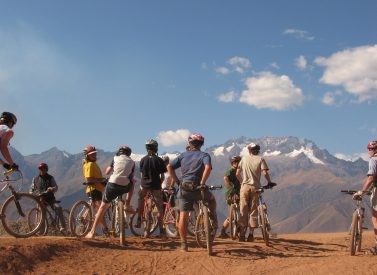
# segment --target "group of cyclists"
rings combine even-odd
[[[158,218],[161,239],[166,239],[166,233],[163,223],[163,196],[162,187],[172,190],[175,185],[179,185],[177,197],[179,210],[178,229],[181,242],[180,251],[188,251],[187,230],[189,212],[194,210],[194,203],[201,199],[201,191],[204,191],[204,198],[209,207],[214,229],[218,228],[215,197],[205,185],[212,171],[211,155],[201,150],[204,143],[204,137],[197,133],[189,135],[186,150],[173,160],[169,160],[167,156],[162,157],[158,156],[158,142],[152,139],[148,140],[145,144],[147,154],[140,160],[139,167],[141,179],[138,195],[138,206],[136,210],[130,205],[135,186],[135,162],[131,157],[132,149],[127,146],[121,146],[117,151],[111,163],[106,169],[105,173],[110,176],[107,181],[103,176],[100,167],[96,164],[97,156],[97,150],[91,144],[84,149],[83,172],[87,185],[86,193],[91,199],[97,211],[91,231],[84,237],[94,239],[97,226],[100,225],[104,234],[108,236],[108,229],[103,217],[112,200],[119,196],[126,194],[125,212],[138,214],[135,226],[140,228],[144,198],[147,193],[152,193],[159,213]],[[261,176],[263,175],[268,185],[272,185],[269,169],[265,159],[259,155],[261,147],[257,144],[251,143],[247,145],[248,154],[242,156],[233,156],[230,160],[230,166],[224,173],[224,194],[229,207],[232,195],[238,195],[240,202],[239,242],[254,241],[254,229],[258,227],[258,201],[259,195],[257,191],[261,186]],[[354,200],[372,188],[372,220],[376,240],[376,244],[369,250],[373,255],[377,255],[377,141],[371,141],[367,146],[370,158],[367,178],[362,189],[354,195]],[[58,190],[55,180],[48,172],[48,166],[45,162],[38,165],[39,175],[33,178],[32,185],[30,191],[34,193],[43,194],[42,198],[62,216],[62,211],[53,194]],[[12,169],[17,170],[18,166],[13,160],[8,149],[9,142],[14,134],[12,129],[17,122],[16,116],[9,112],[3,112],[0,117],[0,150],[6,162],[0,161],[6,170]],[[228,238],[229,217],[223,222],[219,237]],[[66,230],[66,225],[61,217],[61,230]],[[249,233],[246,239],[246,232],[249,227]]]

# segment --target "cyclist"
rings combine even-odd
[[[190,146],[189,150],[182,153],[168,165],[168,169],[171,179],[171,185],[179,181],[174,170],[181,167],[182,179],[180,186],[179,197],[178,195],[180,214],[178,228],[181,240],[181,251],[188,251],[187,239],[186,237],[187,233],[188,217],[189,211],[192,211],[194,202],[201,199],[201,195],[200,190],[193,190],[200,185],[204,188],[212,169],[211,158],[209,154],[200,150],[204,143],[204,137],[199,134],[195,133],[189,136],[188,141]],[[209,206],[215,229],[217,228],[216,202],[212,193],[207,189],[205,189],[205,200],[209,201]]]
[[[48,165],[45,163],[40,163],[38,167],[39,171],[39,175],[33,178],[31,187],[29,192],[37,196],[41,197],[42,202],[51,207],[57,214],[59,218],[60,224],[60,231],[64,233],[66,232],[66,225],[64,217],[62,208],[56,200],[54,193],[56,193],[58,189],[56,182],[53,176],[48,173]]]
[[[84,155],[83,166],[83,174],[86,180],[87,185],[86,189],[86,193],[89,198],[91,198],[93,204],[96,209],[99,209],[101,203],[102,197],[102,193],[105,188],[104,184],[105,180],[102,176],[101,170],[100,169],[96,162],[97,158],[97,151],[95,147],[89,144],[83,151]],[[107,236],[109,235],[107,226],[106,225],[104,219],[101,219],[100,222],[104,234]]]
[[[127,146],[123,146],[119,148],[117,153],[113,160],[112,165],[106,169],[107,174],[112,173],[107,184],[103,195],[101,204],[97,213],[92,227],[90,232],[86,236],[86,238],[94,238],[95,232],[97,226],[103,218],[105,212],[110,205],[111,201],[117,197],[127,193],[127,199],[131,200],[128,196],[133,190],[134,182],[134,177],[135,163],[130,157],[132,150]],[[128,205],[130,208],[129,201],[128,200]]]
[[[10,141],[14,135],[14,133],[12,129],[17,122],[17,118],[16,117],[13,113],[7,112],[3,112],[0,117],[0,150],[7,163],[4,162],[0,159],[4,168],[8,170],[13,169],[17,170],[18,169],[18,165],[14,162],[9,152],[8,146]]]
[[[220,238],[227,238],[229,237],[226,232],[226,229],[229,227],[230,223],[230,207],[233,201],[232,200],[232,196],[236,194],[236,195],[240,196],[240,183],[236,175],[236,171],[241,158],[240,156],[233,156],[230,160],[231,166],[226,171],[224,177],[225,188],[224,189],[225,200],[227,201],[228,207],[228,216],[225,220],[222,227],[221,231],[219,235]]]
[[[157,155],[158,149],[158,144],[156,140],[150,139],[145,144],[147,152],[147,155],[143,157],[140,161],[141,183],[141,187],[139,192],[138,205],[138,218],[135,227],[140,228],[141,226],[141,219],[143,208],[144,198],[148,192],[151,192],[155,199],[156,205],[159,212],[158,222],[160,229],[160,237],[164,239],[166,238],[166,233],[163,227],[163,209],[162,190],[161,185],[165,178],[164,174],[167,170],[167,169],[162,159]]]
[[[262,173],[269,184],[271,181],[268,171],[269,169],[263,157],[259,156],[260,146],[251,142],[247,147],[249,154],[243,156],[238,166],[236,174],[238,179],[241,183],[240,196],[240,208],[241,216],[240,223],[241,227],[240,230],[239,241],[244,242],[246,232],[248,216],[250,217],[249,223],[250,229],[247,241],[254,241],[253,230],[258,227],[258,208],[257,208],[259,196],[256,191],[261,187],[260,180]]]
[[[364,184],[362,189],[353,195],[353,199],[357,199],[357,198],[365,193],[371,188],[372,188],[371,202],[372,206],[372,223],[374,228],[375,240],[375,245],[370,250],[371,255],[377,255],[377,140],[368,143],[367,147],[369,156],[370,156],[369,163],[369,167],[366,180]]]

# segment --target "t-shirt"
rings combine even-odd
[[[168,171],[167,170],[165,165],[163,161],[159,156],[155,155],[145,155],[140,161],[140,171],[142,174],[141,185],[144,187],[149,188],[153,190],[160,190],[161,188],[161,179],[160,175]]]
[[[227,169],[224,175],[226,177],[227,177],[230,182],[232,186],[233,187],[228,187],[225,183],[224,188],[224,192],[225,198],[228,198],[233,190],[237,194],[239,194],[240,190],[240,183],[237,177],[236,176],[236,169],[233,168],[235,167],[231,167]]]
[[[100,169],[96,162],[92,162],[86,161],[83,166],[83,174],[86,179],[89,178],[103,179],[102,174]],[[87,186],[86,191],[86,193],[88,193],[96,189],[102,192],[104,188],[101,189],[100,187],[92,186]]]
[[[377,178],[377,156],[374,156],[370,158],[369,161],[368,176],[373,176]]]
[[[135,166],[135,162],[128,156],[124,155],[119,155],[121,156],[114,156],[114,158],[111,167],[113,168],[113,172],[109,178],[109,182],[124,186],[127,186],[130,182],[133,176]]]
[[[182,177],[182,182],[186,182],[185,181],[194,183],[194,185],[199,185],[203,175],[204,170],[206,165],[211,165],[211,158],[209,154],[205,152],[198,150],[194,150],[190,151],[186,151],[181,154],[170,163],[171,167],[174,169],[181,167]]]
[[[239,164],[238,169],[240,169],[242,174],[242,180],[243,178],[242,184],[247,184],[252,185],[258,188],[261,186],[260,181],[261,175],[261,171],[264,170],[269,170],[269,169],[265,161],[261,156],[249,154],[250,155],[243,156]]]

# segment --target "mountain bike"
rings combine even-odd
[[[195,237],[198,245],[203,248],[207,248],[208,254],[212,256],[212,244],[214,240],[216,232],[216,228],[209,208],[209,202],[205,200],[204,194],[206,187],[210,190],[217,190],[222,188],[221,184],[220,186],[204,186],[204,188],[201,186],[196,187],[196,190],[200,190],[201,194],[201,198],[198,202],[198,214],[196,219],[195,230]]]
[[[261,228],[263,239],[267,247],[268,245],[269,247],[269,242],[271,227],[268,216],[267,209],[267,205],[264,201],[262,195],[263,191],[267,189],[272,189],[275,185],[276,187],[276,183],[274,183],[270,182],[270,183],[258,189],[257,192],[259,194],[258,207],[258,223],[260,228]]]
[[[45,219],[41,228],[39,232],[35,233],[38,235],[48,235],[48,233],[52,235],[61,235],[65,236],[70,235],[70,230],[66,230],[69,228],[68,223],[69,217],[69,213],[70,213],[68,209],[62,209],[65,222],[65,228],[61,231],[61,223],[59,215],[55,206],[50,204],[42,199],[43,195],[48,192],[44,192],[38,196],[37,196],[40,200],[43,208],[34,208],[29,211],[28,216],[28,224],[29,228],[33,228],[35,220],[38,220],[43,210],[45,213]],[[60,201],[55,201],[55,203],[60,203]]]
[[[164,212],[163,221],[164,227],[166,231],[167,236],[172,237],[177,237],[178,235],[177,222],[178,224],[179,211],[177,208],[172,206],[172,203],[175,197],[176,193],[177,193],[175,189],[172,190],[166,189],[161,190],[163,191],[167,199],[168,200],[163,202],[164,206]]]
[[[237,239],[237,238],[239,234],[239,230],[240,212],[240,199],[238,194],[233,194],[231,197],[231,204],[229,210],[228,216],[229,216],[230,229],[230,233],[231,237],[233,240]]]
[[[365,208],[363,205],[362,196],[358,196],[354,201],[355,201],[355,209],[352,215],[352,220],[349,231],[350,237],[350,241],[349,245],[350,249],[350,256],[354,256],[356,252],[361,252],[362,236],[363,229],[368,229],[363,227]],[[341,190],[341,192],[349,195],[353,195],[358,191],[352,190]],[[366,195],[371,195],[371,191],[367,191]]]
[[[148,191],[144,198],[144,202],[143,207],[141,218],[141,227],[136,227],[138,215],[138,208],[135,213],[130,218],[130,229],[132,233],[136,236],[141,236],[148,237],[157,229],[158,225],[159,212],[156,203],[156,201],[152,193]]]
[[[31,237],[39,231],[45,218],[45,214],[43,210],[38,218],[34,222],[34,226],[30,227],[28,225],[28,214],[32,208],[37,208],[42,209],[42,205],[38,199],[31,194],[27,193],[18,192],[14,186],[18,183],[22,186],[23,182],[23,177],[21,171],[17,170],[9,170],[4,173],[4,178],[0,180],[0,185],[2,185],[0,192],[1,193],[7,190],[12,194],[4,201],[0,211],[0,218],[5,231],[12,236],[19,238]]]

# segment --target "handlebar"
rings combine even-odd
[[[203,185],[198,185],[195,189],[196,190],[202,190],[204,191],[203,186],[205,187],[204,188],[208,188],[210,190],[217,190],[222,189],[222,185],[212,185],[208,186],[206,185],[201,186]]]
[[[345,193],[349,195],[353,195],[359,191],[353,190],[342,190],[339,192]],[[369,195],[373,194],[372,193],[371,191],[368,191],[364,194]]]

